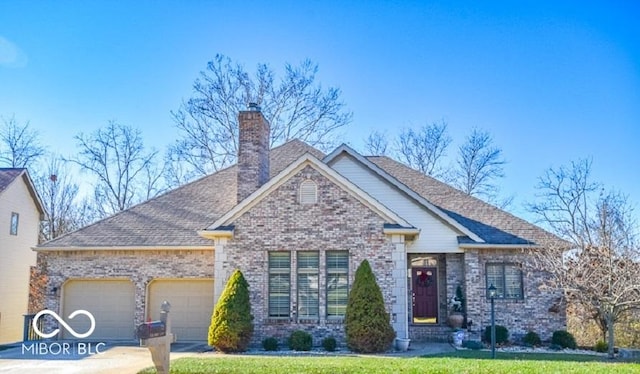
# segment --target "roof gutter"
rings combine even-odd
[[[542,248],[542,246],[537,244],[501,244],[479,243],[466,243],[462,244],[458,244],[460,249],[523,249],[528,248],[533,249],[538,248]]]
[[[115,246],[93,247],[86,247],[71,246],[67,247],[32,247],[31,250],[38,252],[49,252],[72,251],[154,251],[152,250],[161,251],[195,250],[211,251],[214,250],[214,246]]]

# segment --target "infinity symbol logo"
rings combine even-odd
[[[40,317],[46,314],[50,315],[54,318],[72,335],[77,338],[84,338],[90,336],[93,332],[95,328],[95,319],[93,315],[89,312],[85,310],[77,310],[72,313],[67,318],[72,319],[80,314],[87,316],[91,322],[91,327],[86,333],[80,334],[74,330],[56,313],[50,310],[43,310],[36,314],[32,322],[32,326],[36,334],[46,339],[54,336],[59,333],[60,329],[56,329],[51,332],[47,334],[40,331],[37,325],[37,322]]]

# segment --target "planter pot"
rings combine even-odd
[[[465,332],[462,330],[458,330],[452,333],[452,339],[455,347],[458,348],[462,347],[462,342],[464,341],[465,337]]]
[[[448,323],[450,327],[455,328],[461,328],[463,324],[464,320],[464,316],[461,314],[453,314],[448,317]]]
[[[407,351],[410,343],[410,339],[398,338],[396,338],[396,346],[399,351]]]

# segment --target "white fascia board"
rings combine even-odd
[[[345,144],[343,144],[322,160],[328,164],[342,153],[346,153],[370,169],[398,189],[403,192],[445,222],[471,238],[478,243],[484,243],[484,240],[473,232],[452,218],[444,212],[398,180],[376,165]]]

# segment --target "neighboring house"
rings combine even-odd
[[[31,267],[36,265],[36,254],[32,249],[38,242],[40,223],[44,218],[44,208],[26,169],[8,168],[0,168],[0,343],[14,342],[22,340],[24,315],[28,313],[29,286]]]
[[[269,126],[257,107],[239,113],[240,131],[238,164],[217,172],[38,247],[45,260],[49,285],[47,306],[65,316],[77,309],[89,309],[96,317],[96,329],[91,339],[132,339],[135,325],[149,319],[157,319],[161,300],[171,301],[172,326],[179,340],[206,340],[212,309],[233,269],[240,269],[249,283],[255,327],[254,344],[269,336],[285,337],[298,328],[313,333],[316,344],[326,335],[344,338],[343,320],[349,291],[357,266],[366,258],[374,270],[398,337],[416,339],[440,339],[452,329],[446,326],[450,301],[459,285],[464,291],[473,339],[491,320],[486,288],[492,283],[499,289],[496,304],[496,323],[507,326],[515,338],[532,329],[547,339],[555,329],[565,329],[565,313],[559,293],[543,287],[544,272],[529,268],[527,250],[539,250],[541,241],[553,237],[542,229],[386,157],[365,157],[344,145],[327,155],[296,139],[269,151]]]

